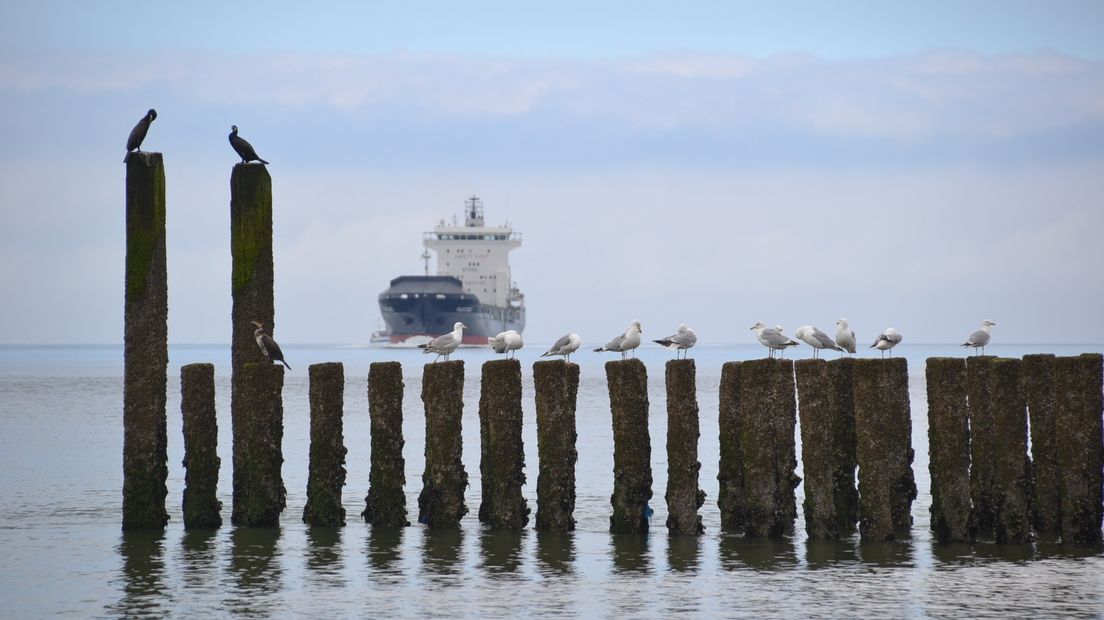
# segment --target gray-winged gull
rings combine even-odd
[[[523,340],[520,334],[515,330],[508,330],[498,334],[489,340],[489,344],[496,353],[506,353],[509,358],[515,354],[511,354],[524,346]]]
[[[418,346],[423,349],[423,353],[434,353],[438,356],[434,359],[435,363],[442,356],[448,361],[450,353],[456,350],[461,345],[463,334],[463,329],[468,327],[461,322],[455,322],[453,331],[437,337],[427,343]]]
[[[882,352],[882,357],[885,358],[885,351],[890,351],[890,357],[892,357],[892,353],[891,349],[901,342],[904,338],[893,327],[889,327],[881,333],[875,341],[869,348],[875,348]]]
[[[773,358],[775,350],[781,351],[784,357],[784,349],[790,346],[797,346],[799,343],[782,334],[781,328],[767,328],[763,322],[758,322],[749,329],[755,331],[757,338],[762,345],[767,347],[769,351],[769,357]]]
[[[987,319],[982,322],[980,329],[971,334],[967,340],[960,346],[967,347],[974,347],[976,352],[980,347],[981,351],[980,354],[984,355],[984,349],[990,340],[991,327],[997,324]]]
[[[566,361],[570,361],[570,355],[578,349],[581,345],[581,339],[577,333],[569,333],[556,341],[547,352],[543,353],[542,356],[563,355]]]
[[[794,336],[813,347],[813,359],[819,358],[819,350],[824,349],[830,349],[838,351],[844,350],[836,344],[827,334],[815,327],[810,325],[798,327]]]
[[[684,324],[679,324],[675,334],[664,338],[652,341],[671,350],[676,350],[676,360],[680,351],[685,351],[694,346],[697,341],[696,333],[690,328]]]
[[[842,318],[837,321],[836,344],[849,354],[854,354],[856,351],[856,339],[854,331],[849,326],[847,318]]]
[[[614,338],[605,345],[593,350],[597,352],[611,351],[621,353],[622,359],[626,359],[626,354],[639,346],[641,341],[642,328],[640,321],[634,319],[624,333]]]

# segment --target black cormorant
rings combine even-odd
[[[284,359],[282,352],[279,346],[263,327],[262,323],[253,320],[252,324],[256,326],[254,336],[258,346],[269,361],[273,362],[280,361],[288,370],[292,370]]]
[[[270,163],[260,158],[250,143],[238,136],[238,129],[236,125],[233,125],[229,137],[229,141],[232,147],[242,159],[242,163],[247,163],[251,161],[257,161],[263,164]]]
[[[125,164],[129,159],[130,152],[135,151],[140,152],[140,147],[146,135],[153,120],[158,116],[154,109],[149,109],[145,116],[140,119],[130,133],[127,142],[127,154],[124,159]]]

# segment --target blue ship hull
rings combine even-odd
[[[459,279],[451,276],[401,276],[391,281],[391,286],[379,295],[380,312],[389,332],[391,344],[401,344],[412,338],[417,341],[438,336],[451,331],[455,322],[463,322],[467,327],[464,332],[463,345],[485,345],[491,337],[503,331],[512,329],[521,333],[525,325],[525,309],[523,305],[504,307],[482,304],[476,295],[465,292]]]

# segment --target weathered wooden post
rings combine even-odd
[[[167,494],[167,419],[166,414],[168,347],[167,277],[165,223],[166,211],[164,165],[161,153],[137,152],[130,154],[126,166],[126,244],[124,326],[123,465],[123,530],[163,528],[169,519],[165,506]]]
[[[343,407],[344,373],[342,363],[322,363],[309,366],[310,435],[309,466],[307,493],[307,501],[304,508],[303,521],[312,526],[330,527],[345,525],[345,510],[342,504],[341,495],[346,476],[345,461],[347,450],[343,442]]]
[[[1097,543],[1101,542],[1102,508],[1102,465],[1104,465],[1102,417],[1102,382],[1104,378],[1104,356],[1097,354],[1085,354],[1080,356],[1055,358],[1056,434],[1058,440],[1058,466],[1061,473],[1061,530],[1063,542],[1084,543]]]
[[[366,507],[362,514],[366,522],[372,523],[374,527],[396,528],[408,526],[405,491],[405,462],[402,451],[405,444],[402,429],[402,403],[404,386],[400,362],[377,362],[370,365],[368,380],[368,391],[371,437],[371,462],[368,494],[365,499]]]
[[[422,393],[426,418],[425,470],[423,474],[423,488],[419,496],[419,521],[433,528],[458,529],[460,520],[468,511],[464,501],[464,491],[468,484],[468,477],[462,462],[462,425],[464,364],[462,360],[435,363],[429,363],[424,366]]]
[[[239,370],[239,427],[241,435],[240,450],[235,455],[238,484],[234,490],[231,522],[235,525],[253,527],[273,527],[278,525],[280,514],[286,506],[286,490],[283,483],[281,468],[283,463],[282,450],[283,425],[282,391],[284,379],[284,367],[267,363],[260,364],[248,363]]]
[[[1023,356],[1023,382],[1029,417],[1033,486],[1032,499],[1032,522],[1036,533],[1045,538],[1057,538],[1061,529],[1061,472],[1058,465],[1057,452],[1056,421],[1055,358],[1054,354],[1032,354]]]
[[[967,404],[966,363],[963,358],[928,358],[926,365],[926,376],[929,435],[929,467],[931,479],[932,504],[930,508],[932,532],[938,542],[971,542],[975,538],[971,517],[970,448],[970,430]]]
[[[610,532],[616,534],[646,533],[649,525],[650,510],[648,503],[652,496],[651,484],[650,439],[648,428],[648,403],[646,367],[638,358],[607,362],[605,366],[611,408],[614,445],[614,489],[611,499],[613,513],[610,518]]]
[[[841,534],[854,532],[859,516],[859,495],[856,482],[857,456],[854,404],[854,375],[855,359],[851,357],[830,361],[828,365],[832,388],[833,484],[833,498],[836,508],[837,526]]]
[[[185,529],[197,529],[216,528],[222,525],[221,503],[217,498],[217,485],[220,462],[217,452],[217,423],[215,399],[214,364],[198,363],[181,367],[181,408],[183,420],[185,487],[183,494],[183,517]]]
[[[673,535],[700,535],[705,531],[698,510],[704,503],[706,493],[698,487],[701,464],[698,460],[698,442],[700,435],[698,403],[696,397],[696,369],[694,359],[669,360],[666,365],[667,412],[668,416],[667,435],[668,481],[665,497],[669,515],[666,522],[669,533]]]
[[[481,457],[480,462],[482,498],[478,516],[480,521],[488,524],[492,529],[509,530],[523,529],[528,522],[529,509],[521,491],[526,479],[524,471],[524,448],[522,438],[522,415],[521,364],[515,359],[492,360],[483,364],[479,410],[481,445]]]
[[[743,452],[743,475],[746,505],[745,534],[750,537],[781,538],[792,533],[797,511],[794,490],[801,480],[796,474],[796,406],[793,361],[781,359],[763,359],[740,362],[740,393],[738,404],[741,432],[740,444]]]
[[[533,367],[536,408],[539,468],[537,484],[537,510],[534,528],[540,531],[570,531],[576,529],[573,514],[575,503],[575,465],[577,460],[576,400],[579,385],[580,367],[576,364],[558,360],[534,363]]]
[[[854,531],[857,498],[854,486],[854,442],[851,398],[853,367],[850,360],[844,359],[831,362],[815,359],[795,361],[795,375],[798,394],[805,492],[804,515],[808,536],[813,539],[841,539]]]
[[[738,361],[723,364],[719,389],[719,432],[720,454],[718,472],[718,504],[721,516],[721,528],[727,532],[742,533],[746,524],[746,501],[743,472],[743,451],[741,445],[741,427],[739,414],[740,392],[740,375],[741,365]]]
[[[854,399],[857,458],[859,469],[859,485],[860,535],[866,541],[882,541],[908,537],[912,521],[910,512],[912,500],[916,498],[917,491],[911,467],[914,455],[911,445],[911,425],[907,362],[905,358],[854,360]]]
[[[1027,453],[1027,416],[1021,372],[1022,360],[983,356],[968,358],[967,363],[968,404],[971,428],[971,482],[973,506],[973,519],[979,535],[993,535],[998,542],[1028,542],[1031,536],[1030,489],[1030,463]]]

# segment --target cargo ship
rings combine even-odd
[[[525,324],[524,296],[513,281],[507,254],[522,244],[522,235],[508,226],[485,226],[483,204],[477,196],[471,196],[465,201],[463,226],[456,217],[450,224],[442,220],[431,231],[423,234],[424,275],[402,275],[391,280],[389,287],[379,295],[380,313],[386,324],[390,346],[415,346],[452,330],[455,321],[463,322],[467,326],[463,338],[464,345],[486,345],[490,337],[506,330],[523,331]],[[430,251],[434,252],[436,259],[436,275],[429,275]]]

